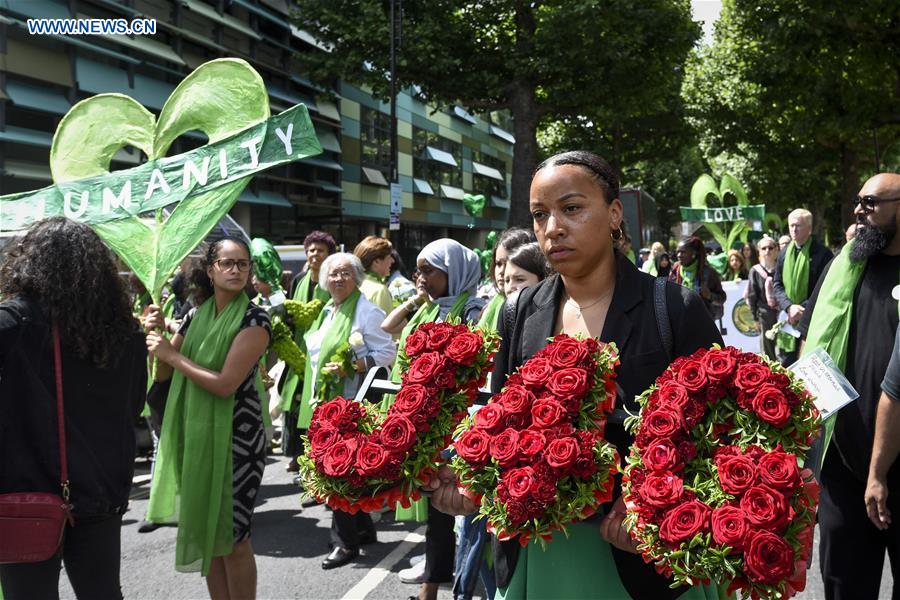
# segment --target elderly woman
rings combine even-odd
[[[370,302],[361,294],[359,287],[366,276],[362,264],[355,255],[347,253],[337,253],[329,256],[321,265],[319,283],[332,296],[304,338],[308,354],[298,426],[308,428],[314,405],[340,395],[348,399],[355,397],[359,384],[360,375],[373,366],[389,367],[397,354],[391,336],[379,327],[385,316],[382,310]],[[354,515],[335,510],[331,530],[332,551],[322,562],[323,569],[331,569],[348,563],[358,556],[360,544],[375,542],[374,525],[369,515],[361,511]],[[332,361],[333,356],[348,342],[351,346],[353,370],[347,371],[343,361]],[[328,382],[320,380],[326,373],[330,374]]]

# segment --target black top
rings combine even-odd
[[[900,401],[900,328],[898,328],[897,335],[895,335],[894,347],[892,352],[890,361],[881,386],[883,391],[894,401]]]
[[[750,269],[748,284],[747,302],[750,308],[755,321],[761,321],[764,316],[773,318],[777,317],[777,309],[770,308],[766,294],[766,281],[768,277],[774,277],[774,271],[768,271],[763,265],[759,264]],[[765,276],[759,271],[761,269],[766,272]],[[764,331],[759,335],[765,335]]]
[[[654,277],[640,271],[624,256],[616,254],[616,285],[600,339],[606,342],[615,342],[619,350],[621,363],[617,369],[617,382],[624,391],[624,397],[617,397],[617,408],[626,407],[634,412],[638,406],[634,399],[650,386],[671,362],[661,344],[653,300]],[[523,290],[517,299],[517,312],[512,333],[508,331],[502,315],[497,323],[502,345],[495,358],[495,371],[492,378],[492,392],[500,391],[508,375],[547,344],[547,339],[555,334],[557,314],[564,297],[564,286],[560,277],[555,275],[534,286]],[[688,355],[700,348],[722,343],[722,339],[701,298],[694,292],[674,283],[666,283],[667,307],[674,341],[672,358]],[[669,588],[670,580],[661,576],[638,555],[611,548],[623,584],[634,598],[675,598],[685,591],[684,587],[674,590]],[[519,546],[518,540],[500,543],[495,540],[495,566],[499,586],[506,586],[510,580],[518,558]],[[609,424],[606,431],[607,439],[616,445],[623,460],[628,456],[628,449],[632,441],[620,425]],[[620,476],[616,485],[615,497],[619,495]]]
[[[144,338],[135,325],[135,335],[113,353],[116,364],[106,369],[99,369],[67,349],[65,339],[61,339],[63,388],[67,449],[73,511],[77,515],[105,514],[125,510],[132,482],[135,448],[134,424],[142,409],[147,387],[147,355]],[[0,304],[0,461],[0,493],[35,491],[60,494],[60,471],[53,347],[50,323],[35,301],[10,300]]]
[[[900,281],[900,256],[879,254],[868,259],[863,276],[855,291],[846,357],[845,375],[860,395],[858,399],[840,409],[836,420],[832,446],[829,451],[837,451],[847,467],[862,484],[866,483],[874,436],[875,418],[881,391],[881,384],[890,360],[898,324],[898,302],[891,294]],[[805,334],[814,311],[824,275],[809,299],[809,305],[798,328]],[[900,484],[900,468],[892,468],[887,475],[891,485]]]
[[[788,297],[784,286],[783,275],[785,255],[789,251],[797,253],[802,251],[791,242],[779,255],[777,259],[774,278],[774,294],[780,310],[785,311],[793,304],[799,304],[805,308],[808,308],[808,298],[798,299],[798,302],[794,302]],[[833,256],[827,248],[813,238],[810,248],[810,261],[808,291],[810,295]]]

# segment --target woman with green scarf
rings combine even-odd
[[[491,276],[495,294],[486,305],[478,322],[478,327],[483,329],[496,330],[497,326],[497,320],[506,297],[504,293],[505,266],[509,255],[519,247],[535,240],[533,233],[523,228],[509,228],[500,235],[494,247],[491,263]]]
[[[359,258],[365,271],[365,277],[360,287],[360,291],[368,300],[388,314],[393,310],[393,302],[391,294],[385,283],[386,279],[390,274],[394,261],[392,254],[393,247],[389,240],[375,236],[366,236],[355,248],[353,254]]]
[[[298,427],[308,428],[315,404],[340,396],[350,399],[356,395],[362,374],[374,367],[389,367],[396,357],[396,348],[390,336],[379,327],[384,318],[384,312],[365,298],[358,289],[365,276],[361,261],[350,253],[336,253],[328,257],[321,265],[319,286],[326,288],[331,297],[304,338],[308,355],[304,377]],[[331,569],[348,563],[358,556],[360,544],[375,542],[376,535],[370,514],[360,511],[356,515],[334,510],[331,531],[332,552],[322,562],[323,569]]]
[[[258,363],[271,338],[271,326],[267,312],[251,303],[245,292],[252,264],[249,246],[241,239],[227,237],[210,244],[206,258],[207,287],[211,297],[187,315],[170,343],[157,329],[164,326],[163,314],[154,306],[145,320],[148,350],[157,358],[156,381],[171,380],[147,519],[159,523],[178,523],[176,566],[177,571],[199,571],[205,576],[211,598],[254,598],[256,591],[256,564],[250,540],[252,514],[265,466],[265,437],[260,399],[255,382]]]
[[[681,241],[676,250],[677,261],[672,267],[668,279],[698,293],[701,297],[714,320],[722,318],[726,294],[722,287],[720,278],[714,269],[707,264],[706,250],[702,241],[696,235]]]

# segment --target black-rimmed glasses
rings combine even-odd
[[[854,200],[854,206],[861,206],[864,211],[869,212],[874,211],[879,204],[894,202],[900,200],[900,196],[888,198],[883,198],[873,195],[866,195],[864,196],[857,196]]]
[[[245,272],[249,271],[252,265],[252,261],[251,260],[217,259],[214,263],[222,272],[228,272],[236,266],[240,272]]]

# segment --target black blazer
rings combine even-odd
[[[615,342],[619,350],[621,363],[617,370],[617,381],[625,395],[616,399],[617,408],[626,407],[633,411],[638,407],[634,399],[653,383],[675,357],[688,355],[699,349],[723,341],[701,298],[694,292],[671,282],[666,284],[667,309],[673,336],[673,357],[669,357],[661,344],[654,306],[654,277],[640,271],[625,256],[616,253],[617,272],[615,290],[600,339],[606,342]],[[564,285],[559,275],[554,275],[535,286],[523,290],[517,299],[516,314],[512,331],[508,331],[503,316],[497,321],[502,344],[495,358],[495,369],[492,379],[492,392],[500,392],[508,375],[546,345],[548,339],[555,334],[556,316],[564,295]],[[647,565],[640,556],[612,548],[612,552],[624,586],[634,598],[675,598],[685,591],[684,587],[673,590],[669,588],[670,581],[657,573],[652,565]],[[520,547],[518,541],[500,542],[494,538],[495,568],[499,587],[508,585],[516,564]],[[607,439],[616,445],[624,462],[632,441],[620,424],[607,426]],[[614,496],[620,495],[618,479]]]

